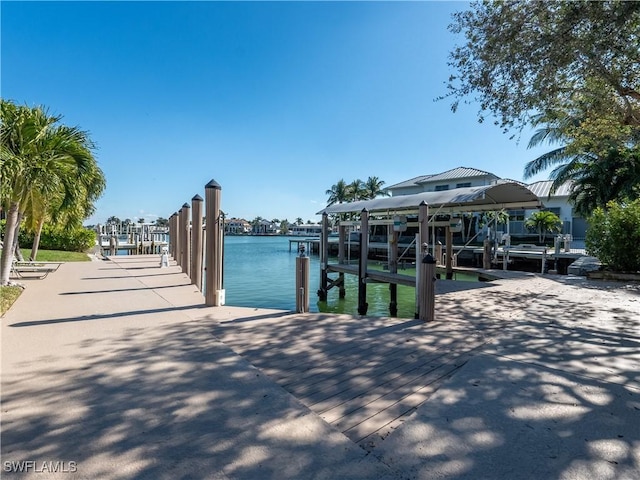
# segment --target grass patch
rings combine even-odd
[[[86,253],[51,250],[38,250],[36,261],[47,262],[67,262],[90,261],[89,257]],[[32,249],[21,249],[24,258],[28,259]]]
[[[21,294],[23,290],[20,286],[0,286],[0,315],[3,316],[9,309]]]

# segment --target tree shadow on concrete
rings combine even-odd
[[[119,335],[103,339],[93,338],[65,348],[64,362],[53,353],[47,359],[37,358],[20,368],[20,373],[3,379],[3,419],[2,448],[3,460],[12,461],[28,460],[75,461],[78,473],[58,478],[232,478],[236,479],[363,478],[386,478],[389,469],[330,428],[288,394],[211,335],[210,330],[197,322],[127,328]]]

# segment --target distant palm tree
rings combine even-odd
[[[364,187],[364,183],[361,179],[357,179],[351,182],[347,187],[347,194],[349,201],[356,201],[361,200],[366,198],[365,193]]]
[[[535,229],[538,233],[540,243],[544,242],[546,238],[546,234],[549,233],[560,232],[562,223],[559,217],[551,211],[538,211],[533,213],[525,222],[525,226],[528,228]]]
[[[304,222],[302,218],[301,217],[297,217],[295,222],[296,226],[297,224],[298,226],[303,225]]]
[[[327,206],[330,206],[337,203],[341,203],[345,202],[349,200],[349,194],[348,187],[344,179],[340,179],[337,183],[333,185],[330,189],[325,192],[329,196]]]
[[[389,196],[390,194],[381,187],[386,183],[375,176],[372,176],[367,179],[363,186],[363,199],[373,199],[379,196]]]

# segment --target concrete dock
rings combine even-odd
[[[106,261],[64,264],[45,279],[23,281],[27,289],[1,321],[2,478],[127,479],[475,479],[640,479],[640,284],[590,281],[577,277],[527,274],[507,279],[463,286],[441,282],[436,305],[437,322],[426,324],[410,319],[377,318],[232,307],[204,307],[204,299],[178,267],[159,268],[159,256],[115,256]]]

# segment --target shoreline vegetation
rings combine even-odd
[[[91,261],[87,253],[50,250],[39,250],[36,261],[45,262],[68,262]],[[0,286],[0,315],[2,318],[19,297],[23,290],[22,286],[13,284],[13,285]],[[20,249],[24,258],[28,258],[31,251],[30,249]]]

